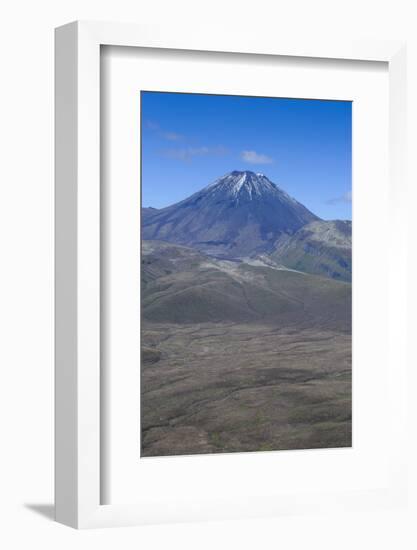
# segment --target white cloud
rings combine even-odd
[[[163,131],[165,132],[161,132],[161,136],[165,139],[169,141],[180,141],[184,139],[184,136],[181,134],[175,132],[167,131]]]
[[[273,159],[270,157],[264,154],[251,150],[245,150],[247,151],[242,151],[241,155],[241,159],[246,162],[248,163],[255,164],[269,164],[273,163]]]
[[[351,203],[352,201],[352,192],[348,191],[341,196],[330,199],[326,201],[327,204],[332,205],[340,203]]]
[[[162,151],[162,155],[168,158],[178,160],[185,162],[191,162],[194,157],[207,156],[207,155],[220,156],[227,154],[227,149],[222,146],[213,147],[202,146],[198,147],[191,147],[177,148],[167,149]]]
[[[147,120],[146,123],[146,127],[150,129],[151,130],[155,131],[159,130],[159,124],[153,121],[149,120]]]
[[[146,127],[157,134],[160,137],[166,140],[171,141],[179,141],[185,139],[185,136],[179,133],[173,131],[169,131],[162,129],[159,123],[155,121],[151,120],[146,120],[145,123]]]

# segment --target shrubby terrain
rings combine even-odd
[[[184,201],[162,210],[144,208],[142,220],[142,278],[141,451],[144,456],[351,446],[351,221],[322,221],[262,175],[251,172],[232,172]]]

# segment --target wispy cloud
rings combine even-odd
[[[326,201],[326,204],[331,205],[333,205],[341,203],[351,203],[352,201],[352,192],[348,191],[341,196],[333,198],[330,199]]]
[[[160,152],[161,156],[167,158],[189,163],[196,157],[213,156],[222,156],[228,154],[228,150],[222,146],[208,146],[204,145],[196,146],[191,145],[186,146],[187,142],[192,144],[193,140],[188,139],[187,136],[180,133],[162,128],[158,122],[151,120],[146,120],[144,125],[161,139],[172,142],[178,142],[185,141],[184,147],[175,147],[163,149]]]
[[[155,131],[159,130],[159,124],[154,121],[150,120],[146,120],[145,122],[145,126],[149,129]]]
[[[246,162],[252,164],[269,164],[273,163],[273,159],[270,157],[264,154],[251,150],[246,150],[241,152],[241,159]]]
[[[164,131],[160,133],[161,137],[169,141],[180,141],[184,139],[184,137],[182,134],[174,132],[168,131]]]
[[[159,123],[151,120],[145,120],[145,127],[154,132],[160,137],[168,141],[180,141],[186,138],[185,136],[177,132],[172,131],[168,131],[164,129],[162,129]]]
[[[195,157],[210,156],[208,155],[217,156],[222,156],[227,154],[228,150],[222,146],[212,147],[202,146],[197,147],[190,147],[178,148],[164,149],[161,153],[164,157],[185,162],[191,162]]]

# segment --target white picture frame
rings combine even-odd
[[[219,30],[214,34],[210,28],[193,28],[180,33],[178,29],[107,23],[75,22],[56,29],[56,428],[56,521],[78,528],[130,525],[156,520],[147,516],[133,504],[119,505],[101,505],[100,444],[101,421],[100,377],[100,47],[104,45],[255,54],[387,62],[389,71],[389,96],[390,184],[397,198],[406,184],[404,172],[406,143],[405,130],[405,44],[399,41],[291,41],[254,33],[247,35],[242,28]],[[315,495],[306,496],[301,504],[297,495],[289,495],[286,505],[269,501],[258,504],[252,516],[339,506],[341,510],[357,505],[360,500],[364,506],[372,506],[378,501],[388,506],[404,501],[406,492],[404,435],[400,426],[397,451],[391,465],[392,474],[384,492],[370,491],[354,497],[344,494],[336,496],[322,495],[319,500]],[[405,406],[406,357],[404,340],[398,351],[397,378],[392,382],[390,399],[399,410],[399,418],[406,418]],[[405,296],[401,294],[397,302],[392,304],[391,314],[405,320]],[[401,224],[401,206],[398,198],[396,221],[396,237],[401,236],[406,227]],[[171,520],[187,520],[173,509]],[[231,517],[225,511],[217,510],[213,517]]]

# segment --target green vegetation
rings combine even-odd
[[[351,250],[352,246],[351,239],[352,226],[350,221],[338,221],[315,221],[302,227],[292,236],[282,236],[278,239],[273,252],[268,256],[271,261],[281,264],[289,268],[338,280],[350,282],[352,275],[352,255]]]

